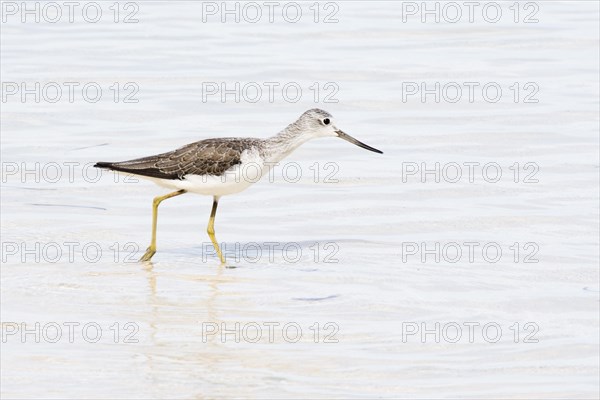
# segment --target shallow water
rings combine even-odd
[[[420,23],[417,18],[402,23],[402,3],[339,2],[338,23],[288,22],[233,23],[203,22],[201,3],[156,1],[138,4],[137,24],[112,23],[107,3],[101,3],[107,16],[98,23],[21,23],[13,18],[2,24],[2,82],[96,82],[104,89],[101,101],[39,101],[12,96],[2,103],[2,291],[2,397],[7,398],[214,398],[218,397],[287,398],[433,398],[595,398],[599,397],[598,68],[598,4],[594,2],[538,2],[537,24],[514,24],[507,3],[501,3],[506,17],[498,23]],[[149,241],[151,198],[164,192],[153,184],[107,173],[97,177],[89,162],[123,160],[165,151],[205,137],[272,135],[315,105],[333,113],[340,128],[386,153],[380,156],[331,138],[305,144],[274,174],[239,195],[222,198],[217,217],[217,238],[223,242],[229,268],[220,268],[205,231],[212,199],[189,194],[163,203],[160,210],[157,254],[149,265],[136,262]],[[473,102],[402,98],[403,83],[499,82],[504,92],[496,104],[482,100],[481,91]],[[203,82],[233,83],[299,82],[304,92],[295,104],[276,94],[273,102],[210,96],[203,102]],[[138,84],[137,103],[113,101],[113,82]],[[523,103],[528,81],[537,84],[536,103]],[[336,103],[325,102],[328,81],[337,84]],[[516,104],[509,86],[519,81],[521,97]],[[439,163],[439,178],[420,172]],[[317,104],[309,87],[316,81],[320,90]]]

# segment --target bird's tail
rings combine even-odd
[[[112,169],[114,168],[114,163],[110,162],[98,162],[93,166],[97,168]]]

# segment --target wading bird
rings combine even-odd
[[[257,167],[261,178],[267,173],[271,167],[283,159],[301,145],[311,139],[323,137],[338,137],[365,149],[382,154],[382,152],[355,139],[334,126],[332,114],[319,109],[311,109],[302,114],[299,119],[274,136],[266,139],[254,138],[215,138],[198,141],[169,152],[128,161],[116,162],[97,162],[94,167],[132,174],[152,181],[159,185],[176,191],[153,198],[151,243],[139,261],[149,261],[156,252],[156,238],[158,207],[162,201],[188,192],[213,196],[213,204],[208,224],[207,231],[222,264],[226,262],[215,237],[214,222],[219,200],[221,196],[237,193],[247,188],[258,180],[253,176],[251,180],[244,176],[245,167],[251,164]]]

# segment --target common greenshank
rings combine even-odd
[[[192,143],[170,152],[122,162],[97,162],[94,167],[132,174],[152,181],[159,185],[176,191],[153,198],[151,243],[139,261],[149,261],[156,252],[157,213],[159,204],[165,200],[188,192],[213,196],[213,203],[207,229],[208,234],[222,264],[226,262],[215,236],[214,224],[218,203],[221,196],[237,193],[247,188],[267,173],[275,165],[308,140],[321,137],[338,137],[365,149],[382,154],[382,152],[355,139],[335,126],[331,113],[318,109],[311,109],[302,114],[298,120],[289,125],[275,136],[266,139],[256,138],[219,138],[207,139]],[[249,180],[244,172],[249,164],[253,165],[253,177]],[[257,180],[255,170],[260,175]]]

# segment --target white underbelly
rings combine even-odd
[[[234,180],[223,180],[218,176],[209,176],[205,175],[201,176],[197,175],[186,175],[182,180],[177,179],[173,180],[156,178],[147,178],[160,186],[175,190],[184,190],[193,193],[216,196],[222,196],[240,192],[248,188],[252,184],[244,181],[237,182]]]

